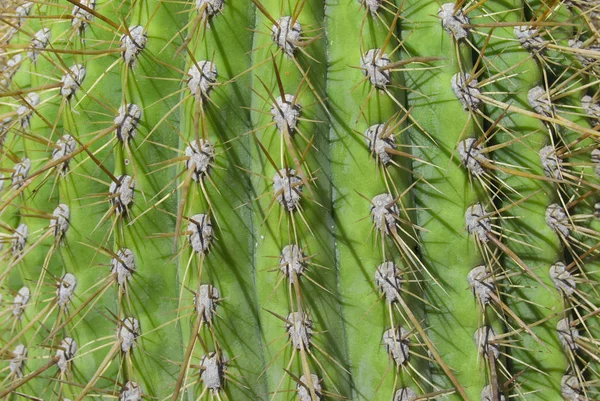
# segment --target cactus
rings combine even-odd
[[[598,78],[600,4],[596,1],[460,0],[443,4],[432,0],[289,1],[257,0],[134,1],[76,0],[40,1],[6,0],[0,6],[0,399],[75,400],[113,398],[125,401],[154,400],[486,400],[580,401],[597,399],[600,376],[599,266],[600,245],[600,106]]]

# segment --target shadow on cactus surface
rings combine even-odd
[[[0,400],[121,401],[354,400],[591,401],[600,399],[600,4],[592,0],[343,0],[1,0],[0,13]]]

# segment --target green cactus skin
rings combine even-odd
[[[508,239],[505,244],[523,263],[536,270],[536,278],[521,273],[512,280],[512,285],[523,287],[510,292],[519,298],[506,300],[508,304],[528,325],[541,320],[551,313],[556,313],[555,317],[542,325],[532,330],[544,344],[539,345],[531,335],[522,340],[525,350],[513,349],[511,355],[522,369],[529,368],[522,375],[527,378],[520,391],[532,399],[551,400],[560,389],[560,379],[567,366],[564,355],[556,334],[556,323],[563,318],[561,299],[552,289],[552,282],[546,272],[549,267],[560,259],[561,250],[557,236],[545,221],[546,207],[556,200],[555,187],[550,183],[498,172],[499,178],[516,191],[518,195],[508,194],[501,207],[506,209],[502,216],[502,229],[509,233],[520,233],[529,237],[526,245]],[[507,70],[517,75],[513,80],[499,80],[485,87],[497,101],[507,103],[509,97],[515,106],[528,110],[532,108],[527,99],[527,91],[542,82],[540,68],[529,52],[521,47],[513,32],[513,26],[494,30],[492,38],[488,41],[486,51],[487,57],[484,61],[489,77]],[[551,141],[546,126],[530,116],[512,116],[500,119],[499,125],[504,129],[495,136],[495,141],[501,144],[509,141],[520,133],[528,133],[512,145],[500,148],[492,154],[496,162],[512,166],[531,166],[527,172],[543,178],[544,174],[540,162],[539,150]],[[521,1],[492,4],[485,10],[489,13],[498,13],[496,20],[515,23],[522,21]],[[507,255],[502,263],[502,268],[511,272],[520,271],[519,262]],[[491,106],[486,112],[492,120],[502,116],[503,109]],[[528,88],[516,95],[509,95],[518,88]],[[477,42],[480,49],[486,37],[480,37]],[[483,23],[491,21],[484,17],[476,22]],[[525,199],[516,206],[510,206],[520,200]],[[536,304],[525,304],[525,299]],[[490,30],[484,28],[483,35]]]
[[[408,104],[413,108],[412,117],[421,124],[419,128],[415,127],[411,139],[417,147],[414,154],[426,163],[414,164],[415,176],[422,179],[415,184],[415,201],[417,209],[417,224],[425,230],[421,234],[421,256],[427,268],[438,281],[439,285],[430,282],[426,289],[427,299],[431,306],[426,308],[430,336],[446,365],[450,368],[463,387],[463,392],[449,397],[477,399],[486,382],[486,375],[479,374],[483,364],[473,339],[474,334],[484,321],[468,285],[467,276],[471,269],[482,264],[483,258],[475,240],[465,229],[465,213],[468,207],[478,202],[485,202],[487,196],[461,165],[456,153],[459,142],[467,137],[479,137],[477,123],[462,106],[450,87],[451,78],[460,71],[469,72],[472,64],[468,49],[445,32],[440,21],[426,16],[438,14],[439,5],[434,2],[426,5],[416,1],[407,1],[402,15],[407,22],[403,27],[403,38],[407,54],[443,57],[443,61],[428,71],[407,71],[407,86],[422,88],[417,92],[409,92]],[[433,370],[435,383],[442,388],[453,386],[442,370],[438,368]],[[487,314],[485,321],[487,325],[493,325],[493,314]],[[455,282],[457,286],[448,287],[449,282]]]
[[[411,371],[406,367],[399,368],[391,361],[382,344],[382,336],[393,324],[389,321],[393,317],[395,326],[400,326],[409,331],[413,324],[405,317],[398,316],[397,303],[389,306],[375,283],[376,268],[386,261],[393,261],[403,273],[400,277],[405,280],[400,289],[400,294],[416,316],[422,319],[422,305],[413,298],[420,296],[420,286],[413,281],[422,279],[418,266],[409,265],[410,260],[406,254],[402,257],[401,252],[389,235],[382,235],[374,226],[370,215],[371,199],[383,193],[391,193],[400,207],[399,219],[407,220],[413,213],[411,196],[400,196],[410,184],[410,177],[403,169],[410,168],[410,162],[390,154],[397,165],[389,164],[384,167],[382,161],[365,145],[365,130],[376,124],[386,124],[391,128],[403,117],[396,115],[398,108],[391,96],[401,101],[405,95],[398,87],[401,83],[401,74],[397,72],[390,73],[391,81],[386,93],[373,87],[358,67],[364,54],[371,49],[382,49],[394,19],[394,13],[380,9],[377,17],[362,7],[360,13],[344,4],[331,2],[327,6],[327,36],[329,44],[328,97],[333,121],[330,132],[332,176],[334,188],[333,213],[340,280],[339,288],[342,300],[353,388],[353,400],[390,399],[398,387],[408,386],[418,392],[418,383],[424,383],[419,374],[427,379],[426,362],[411,355],[410,363],[418,373]],[[393,35],[383,49],[392,61],[398,60],[397,43],[397,38]],[[406,150],[407,138],[402,126],[395,130],[395,141],[400,151]],[[411,247],[409,235],[416,236],[412,228],[404,226],[405,234],[401,238]],[[409,337],[410,342],[415,342],[417,337]],[[419,352],[419,348],[413,345],[414,351]],[[347,88],[354,88],[349,94]],[[355,27],[362,27],[362,32]]]
[[[457,11],[448,21],[468,33],[458,41],[444,28],[439,1],[326,1],[220,0],[166,1],[62,0],[47,2],[8,0],[0,5],[0,171],[3,175],[0,210],[0,399],[84,400],[109,398],[123,400],[369,400],[413,401],[423,399],[456,400],[593,400],[599,379],[598,262],[600,238],[598,222],[598,132],[585,95],[598,105],[598,47],[596,1],[456,1],[443,9]],[[473,137],[483,149],[483,177],[466,170],[459,143]],[[478,109],[465,107],[450,80],[459,71],[477,79],[468,98],[479,102]],[[465,220],[465,211],[478,201],[483,207],[493,231],[481,234]],[[538,151],[552,142],[557,150],[562,177],[547,177]],[[550,203],[563,205],[569,236],[561,239],[546,220]],[[549,93],[555,110],[546,115],[528,103],[528,90],[537,84]],[[514,25],[532,25],[546,48],[537,51],[515,36]],[[556,324],[566,316],[578,334],[570,350],[562,345]],[[293,333],[291,312],[306,314],[313,325],[306,340]],[[483,356],[473,336],[485,324],[494,332]],[[290,276],[284,246],[294,244],[301,253]],[[369,143],[368,130],[377,123],[394,134]],[[548,274],[551,265],[562,260],[569,270],[558,283]],[[396,276],[377,277],[378,267],[391,260],[397,265]],[[466,276],[475,266],[484,265],[487,276],[474,285]],[[277,189],[286,167],[299,176],[287,189]],[[25,157],[32,163],[21,184],[14,180]],[[78,347],[72,359],[66,358],[65,337],[73,338]],[[287,30],[284,15],[300,23],[302,34]],[[486,302],[476,298],[484,283],[493,287]],[[24,286],[32,294],[21,310],[19,290]],[[29,232],[22,249],[17,229],[25,223]],[[272,105],[283,93],[296,96],[277,108]],[[125,175],[134,179],[131,204]],[[61,158],[67,134],[73,147]],[[376,203],[374,196],[390,193],[385,203]],[[194,143],[206,146],[194,154],[188,147]],[[28,349],[25,360],[18,353],[20,343]],[[125,318],[139,322],[138,335]],[[272,36],[292,35],[276,45]],[[401,338],[387,330],[402,327]],[[576,283],[573,293],[559,286]],[[54,214],[60,204],[69,214]],[[40,104],[26,105],[39,94]],[[86,70],[77,81],[78,65]],[[44,44],[43,28],[51,34]]]

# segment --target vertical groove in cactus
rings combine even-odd
[[[0,399],[63,400],[302,400],[595,400],[598,392],[600,175],[598,68],[598,1],[459,0],[446,3],[430,0],[377,1],[263,0],[124,1],[104,0],[5,1],[0,9]]]

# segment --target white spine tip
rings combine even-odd
[[[300,42],[302,33],[302,28],[298,21],[294,21],[292,25],[292,17],[288,16],[282,16],[271,28],[271,38],[279,48],[283,50],[284,54],[292,58]]]
[[[207,214],[196,214],[191,217],[187,226],[188,236],[188,241],[192,249],[199,254],[206,254],[212,242],[214,235],[212,224]]]
[[[380,51],[380,49],[371,49],[361,56],[360,63],[360,67],[364,75],[368,78],[372,85],[379,89],[385,89],[390,82],[390,70],[386,69],[386,68],[391,62],[388,55]]]
[[[210,61],[202,60],[193,65],[188,71],[188,79],[187,84],[188,88],[194,97],[198,98],[207,98],[215,85],[218,75],[216,65]]]
[[[111,259],[111,273],[115,274],[117,282],[119,286],[124,286],[131,278],[136,269],[135,261],[133,252],[126,248],[120,248],[116,253],[116,257]]]
[[[290,244],[285,246],[281,251],[279,261],[279,269],[287,278],[293,282],[294,278],[302,276],[306,270],[307,266],[304,253],[298,245],[294,244]]]
[[[477,110],[481,102],[479,98],[481,94],[480,90],[478,87],[478,82],[475,78],[471,78],[470,74],[464,73],[455,73],[451,79],[451,88],[461,104],[464,110]]]
[[[378,266],[375,273],[375,281],[379,290],[385,297],[388,304],[398,301],[402,282],[400,275],[400,271],[394,262],[386,261]]]
[[[142,112],[141,108],[135,104],[126,104],[119,107],[117,116],[115,117],[113,121],[116,126],[115,135],[120,142],[126,142],[133,138],[137,131],[137,127],[141,118]]]
[[[56,296],[56,302],[63,310],[67,308],[74,294],[75,289],[77,284],[77,281],[74,275],[70,273],[65,273],[60,279],[57,283]]]
[[[469,24],[469,19],[464,14],[462,8],[455,11],[456,3],[445,3],[438,9],[438,15],[441,19],[442,26],[446,32],[452,36],[457,40],[463,39],[467,37],[469,33],[468,29],[463,26],[464,25]]]
[[[500,351],[498,346],[494,342],[496,335],[493,329],[489,326],[481,327],[475,332],[473,337],[479,353],[486,358],[493,357],[495,361],[500,355]]]
[[[310,346],[310,341],[313,333],[312,329],[313,325],[312,321],[306,313],[302,312],[291,312],[286,319],[285,327],[294,348],[298,350],[308,350]]]
[[[545,214],[545,220],[547,225],[551,228],[558,234],[565,239],[569,238],[570,232],[569,228],[567,224],[568,220],[567,214],[563,207],[555,203],[553,203],[547,207]]]
[[[468,138],[458,144],[458,151],[461,162],[464,167],[468,169],[471,174],[475,176],[480,176],[485,174],[485,169],[483,166],[486,164],[491,164],[491,161],[484,155],[482,145],[474,138]]]
[[[401,366],[408,362],[410,356],[409,347],[410,342],[408,338],[408,332],[401,327],[397,327],[386,330],[383,335],[382,340],[388,354],[395,362],[399,366]]]
[[[473,234],[479,241],[488,242],[492,227],[491,218],[486,216],[486,212],[483,206],[479,203],[475,203],[474,205],[468,207],[465,213],[465,222],[468,233]]]
[[[135,183],[132,177],[127,175],[122,175],[117,178],[118,182],[111,182],[109,189],[109,199],[110,203],[115,209],[115,213],[118,215],[126,214],[133,203]]]
[[[371,201],[371,206],[370,213],[374,225],[383,235],[388,235],[397,231],[396,224],[396,219],[399,215],[399,209],[394,198],[389,193],[386,193],[375,196]]]
[[[225,363],[216,352],[212,352],[203,356],[200,361],[200,365],[201,369],[200,378],[205,387],[211,391],[216,392],[223,388],[224,375],[225,367]]]
[[[117,340],[120,341],[120,347],[122,352],[126,353],[130,351],[134,346],[136,341],[140,334],[140,326],[138,320],[132,317],[127,317],[122,320],[117,330]]]
[[[77,343],[72,338],[66,337],[61,342],[55,356],[57,359],[57,365],[62,374],[67,371],[69,363],[74,357],[78,349]]]
[[[192,141],[186,148],[184,153],[187,158],[185,162],[185,167],[187,171],[192,171],[192,175],[191,178],[196,182],[200,182],[209,174],[211,166],[215,156],[214,146],[207,140],[201,139]]]
[[[322,387],[320,383],[317,375],[311,373],[310,377],[311,377],[310,383],[305,375],[300,376],[300,383],[296,383],[296,392],[298,401],[320,401],[322,396]],[[316,399],[311,398],[311,394],[310,390],[312,385],[312,389],[316,395]]]
[[[273,187],[276,199],[286,211],[291,212],[297,208],[301,199],[301,194],[303,187],[302,179],[297,175],[294,169],[287,168],[285,169],[280,169],[273,177]]]
[[[129,27],[129,34],[123,34],[120,39],[122,51],[121,55],[125,62],[129,67],[133,66],[138,55],[145,48],[147,41],[147,34],[144,30],[143,26],[138,25],[136,26]]]
[[[285,99],[284,101],[280,95],[275,99],[275,103],[271,107],[270,112],[273,120],[276,124],[277,129],[281,133],[286,133],[290,136],[296,128],[302,107],[296,100],[293,95],[285,94]]]
[[[495,287],[494,277],[489,273],[487,271],[485,266],[481,265],[474,268],[468,273],[467,278],[468,284],[480,305],[484,306],[492,300]]]
[[[193,300],[195,309],[197,314],[201,316],[203,322],[209,323],[212,322],[214,315],[215,317],[217,303],[220,298],[220,293],[218,289],[211,285],[205,284],[200,286],[198,292],[194,296]]]
[[[395,137],[387,128],[386,124],[377,124],[369,127],[364,134],[365,138],[365,142],[370,152],[375,155],[376,159],[386,166],[392,159],[390,154],[396,149]]]

